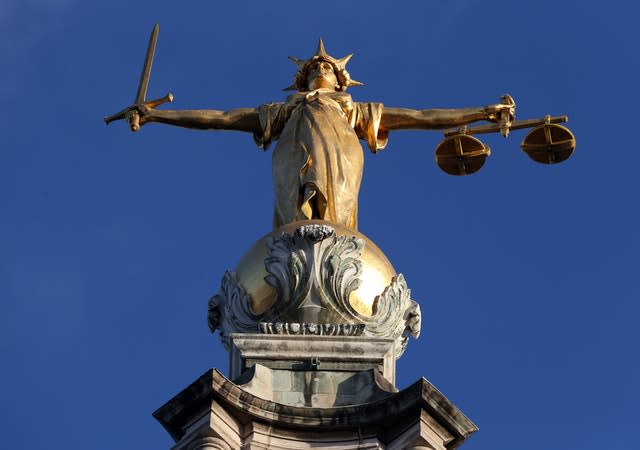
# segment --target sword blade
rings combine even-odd
[[[151,33],[143,68],[141,73],[140,80],[134,103],[135,104],[143,104],[146,98],[150,75],[152,65],[158,36],[159,25],[155,24]]]

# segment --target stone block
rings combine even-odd
[[[230,354],[230,374],[232,379],[236,379],[246,370],[256,364],[275,369],[344,371],[357,372],[376,368],[391,384],[395,383],[395,362],[396,342],[392,339],[375,338],[354,336],[279,335],[250,334],[232,334],[230,338],[233,344]]]

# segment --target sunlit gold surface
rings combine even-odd
[[[557,124],[546,123],[537,127],[530,131],[521,144],[522,150],[529,155],[530,158],[537,162],[548,164],[552,164],[562,162],[570,157],[576,145],[575,137],[569,129]]]
[[[473,137],[464,134],[460,134],[446,138],[437,146],[435,155],[438,166],[447,173],[453,175],[467,175],[475,173],[483,166],[486,159],[490,154],[490,149],[479,140]]]
[[[265,282],[264,278],[267,274],[264,263],[267,253],[266,241],[269,236],[279,236],[282,232],[293,233],[295,229],[305,223],[326,224],[335,229],[337,235],[356,236],[364,240],[365,244],[361,257],[362,265],[361,286],[351,294],[349,300],[353,308],[361,314],[368,316],[372,316],[375,297],[380,294],[391,282],[392,278],[396,273],[391,264],[379,248],[365,236],[344,226],[324,221],[308,221],[291,223],[279,228],[256,242],[240,261],[236,271],[240,284],[246,289],[252,300],[252,307],[256,313],[262,313],[275,303],[276,297],[276,291]]]

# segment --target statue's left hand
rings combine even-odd
[[[515,117],[515,103],[512,104],[500,103],[498,104],[489,105],[485,107],[485,112],[487,115],[487,120],[494,122],[498,122],[507,113],[511,118]]]
[[[516,104],[513,100],[510,95],[503,95],[501,99],[503,103],[498,103],[494,105],[485,106],[484,110],[487,115],[487,120],[494,122],[498,122],[504,118],[507,113],[512,121],[516,114]]]

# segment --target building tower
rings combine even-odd
[[[209,301],[209,325],[218,330],[229,357],[229,378],[214,368],[208,371],[153,414],[176,441],[175,449],[291,449],[312,448],[335,449],[424,449],[441,450],[457,448],[478,428],[424,377],[400,392],[395,385],[396,360],[403,354],[410,337],[418,337],[420,330],[420,307],[410,297],[410,292],[402,275],[397,274],[383,253],[361,233],[329,221],[307,220],[292,223],[277,229],[258,241],[244,256],[236,271],[224,273],[219,293]]]

